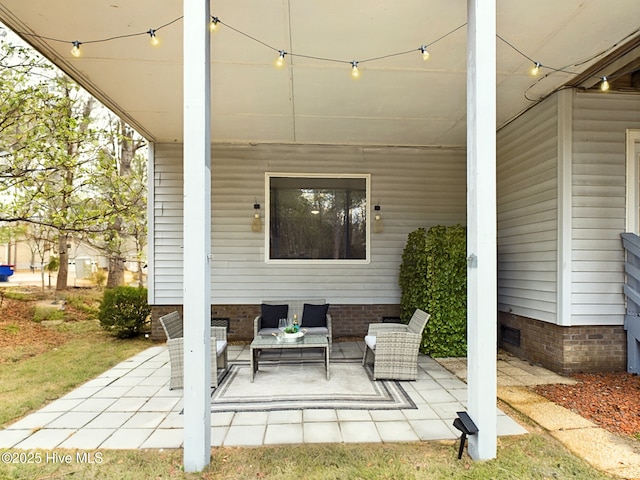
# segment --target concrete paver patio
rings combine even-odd
[[[183,443],[182,390],[168,390],[169,360],[166,346],[154,346],[123,362],[41,409],[19,420],[0,432],[0,448],[35,449],[99,449],[180,448]],[[455,440],[460,434],[452,425],[457,411],[466,410],[466,384],[430,357],[421,355],[419,359],[419,379],[414,382],[400,382],[418,408],[402,410],[350,410],[318,409],[256,412],[225,412],[212,414],[211,438],[213,446],[252,446],[282,444],[374,442],[408,442],[426,440]],[[333,344],[333,360],[361,359],[363,347],[357,342],[338,342]],[[526,434],[526,430],[505,414],[498,410],[498,435]],[[249,349],[245,346],[229,346],[229,361],[249,361]]]

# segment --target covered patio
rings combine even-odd
[[[325,2],[313,6],[293,0],[276,3],[183,1],[94,2],[62,6],[43,1],[0,0],[0,19],[150,140],[150,239],[149,243],[150,303],[162,308],[184,307],[185,332],[185,468],[196,471],[210,459],[209,401],[207,388],[208,320],[215,305],[233,306],[239,311],[258,304],[272,292],[293,290],[299,298],[321,291],[328,302],[350,312],[366,305],[366,317],[378,309],[398,307],[397,269],[402,243],[411,229],[428,225],[466,223],[468,230],[468,411],[481,429],[469,442],[473,459],[493,459],[496,449],[496,259],[496,133],[546,98],[569,86],[586,93],[627,80],[637,59],[637,1],[496,2],[492,0],[385,2]],[[382,197],[385,232],[368,237],[370,253],[360,264],[282,264],[269,259],[269,232],[251,232],[247,224],[257,210],[269,211],[267,172],[345,175],[354,172],[372,177],[368,209],[373,218],[373,202]],[[548,284],[526,278],[505,283],[508,291],[514,282],[536,298],[518,309],[518,298],[506,310],[538,317],[538,312],[527,307],[549,297],[551,313],[542,321],[571,324],[570,249],[565,216],[571,213],[571,198],[563,193],[571,173],[569,135],[552,140],[552,179],[527,175],[553,196],[541,198],[551,238],[544,246],[549,261]],[[551,131],[570,133],[566,103],[552,109]],[[527,237],[513,254],[537,268],[537,255]],[[365,325],[350,314],[336,320],[341,326]],[[516,187],[527,196],[508,201],[510,206],[530,203],[529,191]],[[532,222],[516,234],[535,232],[539,225]],[[518,165],[528,156],[519,152],[512,157]],[[529,75],[532,66],[542,71],[536,79]],[[284,61],[284,69],[273,68],[275,59]]]
[[[0,448],[47,449],[63,448],[89,450],[150,448],[182,448],[184,441],[183,391],[168,389],[169,372],[168,353],[165,346],[157,346],[146,350],[113,368],[36,412],[25,417],[0,432]],[[397,409],[314,408],[282,410],[269,408],[268,391],[264,394],[264,412],[216,412],[211,415],[211,437],[213,446],[248,446],[314,443],[413,442],[436,440],[458,440],[460,432],[452,426],[457,411],[467,410],[467,387],[465,383],[429,356],[419,355],[419,378],[414,382],[399,382],[417,408]],[[499,363],[499,381],[502,385],[569,381],[539,367],[531,367],[514,358]],[[344,362],[359,364],[363,351],[363,342],[336,342],[332,359],[333,364]],[[498,435],[520,435],[528,432],[505,413],[498,411]],[[229,347],[229,359],[232,364],[247,365],[249,360],[248,346],[233,346]],[[327,382],[320,373],[319,383]],[[257,375],[270,375],[260,371]]]

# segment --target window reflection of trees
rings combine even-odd
[[[270,191],[270,259],[366,259],[366,180],[362,178],[310,178],[272,177]]]

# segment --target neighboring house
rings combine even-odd
[[[345,3],[253,2],[250,14],[242,1],[212,6],[212,12],[248,35],[238,35],[221,25],[211,43],[212,106],[211,223],[211,316],[230,318],[230,339],[251,338],[253,320],[263,299],[321,297],[331,304],[334,336],[363,335],[367,324],[399,313],[398,269],[408,233],[419,227],[467,223],[466,72],[465,2],[361,2]],[[626,231],[627,197],[638,192],[627,192],[627,129],[640,129],[640,99],[637,83],[625,95],[616,91],[615,79],[638,68],[638,22],[640,5],[636,0],[602,1],[564,0],[560,2],[503,2],[498,6],[497,99],[498,310],[501,346],[560,372],[625,368],[622,232]],[[160,314],[182,306],[183,297],[183,178],[181,3],[142,1],[86,6],[39,2],[37,8],[19,0],[0,0],[0,18],[146,137],[150,141],[149,242],[149,295],[155,323]],[[270,229],[271,215],[278,215],[278,186],[272,179],[319,178],[364,179],[368,222],[363,256],[348,260],[319,260],[313,248],[278,250],[284,233]],[[357,84],[348,79],[349,64],[326,62],[312,56],[375,58],[413,46],[413,42],[433,42],[429,64],[404,55],[361,64],[362,78]],[[587,70],[592,77],[610,76],[612,92],[561,90]],[[283,45],[312,57],[286,55],[284,72],[272,68],[273,53],[264,43]],[[507,44],[505,39],[548,67],[537,81],[527,74],[532,62]],[[153,50],[140,35],[152,26],[166,25],[157,33],[164,45]],[[548,65],[568,65],[572,73],[549,72]],[[70,55],[72,41],[81,42],[82,58]],[[384,231],[373,231],[374,215],[382,216]],[[160,326],[154,323],[153,338],[163,338]],[[257,213],[262,228],[251,227]],[[262,46],[252,42],[249,35],[263,40]],[[353,187],[340,184],[348,197]],[[537,105],[528,99],[547,97]],[[321,182],[309,182],[315,193]]]
[[[5,244],[0,244],[0,264],[12,264],[16,270],[24,271],[33,270],[39,270],[48,264],[52,256],[56,256],[55,250],[56,244],[53,244],[42,253],[38,249],[32,240],[20,240]],[[107,269],[109,265],[109,259],[102,251],[80,240],[71,239],[69,244],[69,263],[77,279],[83,277],[98,269]],[[124,255],[127,260],[125,266],[128,271],[137,272],[139,267],[139,262],[135,260],[137,254],[134,241],[129,241]]]
[[[56,255],[55,251],[47,248],[42,254],[31,240],[19,240],[8,244],[0,244],[0,264],[9,263],[15,266],[15,269],[24,271],[38,269],[38,270],[49,263],[51,257]],[[108,260],[102,252],[95,248],[81,241],[72,240],[69,246],[69,263],[75,264],[76,259],[89,259],[92,264],[99,268],[108,268]],[[51,248],[57,247],[52,243]]]

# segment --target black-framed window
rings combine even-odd
[[[367,205],[369,177],[365,175],[357,176],[314,176],[267,174],[267,185],[269,193],[269,226],[268,243],[269,260],[352,261],[368,261]]]

